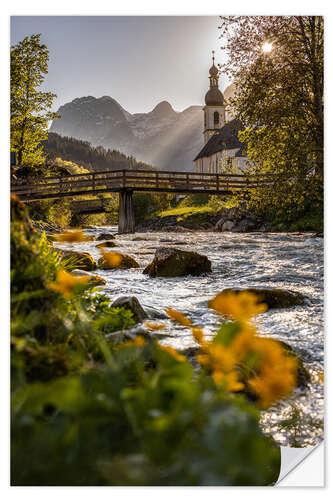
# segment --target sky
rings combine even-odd
[[[209,86],[208,71],[211,64],[211,51],[215,50],[216,63],[222,62],[225,56],[220,48],[218,16],[72,16],[11,16],[11,45],[15,44],[31,34],[42,33],[41,41],[46,44],[49,50],[49,69],[44,81],[43,90],[51,91],[58,95],[53,107],[54,110],[78,97],[91,95],[95,97],[110,96],[115,99],[130,113],[149,112],[162,100],[167,100],[176,111],[181,111],[192,105],[202,105]],[[220,76],[220,89],[224,90],[229,83],[225,75]]]

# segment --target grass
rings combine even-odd
[[[191,206],[189,207],[185,206],[183,207],[179,207],[159,212],[158,215],[162,217],[171,216],[182,216],[182,218],[185,218],[195,214],[202,213],[208,213],[212,214],[216,212],[214,208],[207,206]]]

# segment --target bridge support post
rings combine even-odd
[[[133,199],[132,197],[133,191],[129,189],[124,189],[119,192],[119,204],[118,227],[118,233],[122,234],[135,233],[135,216],[134,212]]]

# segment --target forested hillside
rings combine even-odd
[[[56,133],[50,132],[48,135],[48,139],[43,142],[44,151],[46,155],[48,163],[52,162],[57,158],[67,161],[73,162],[90,170],[104,170],[131,169],[135,170],[140,169],[154,169],[154,167],[143,162],[138,162],[134,157],[126,155],[116,150],[106,149],[100,146],[94,148],[89,142],[67,137],[63,137]]]

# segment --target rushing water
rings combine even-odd
[[[163,311],[169,306],[186,313],[196,325],[204,325],[207,336],[212,335],[218,323],[218,318],[207,306],[207,301],[226,287],[275,287],[301,292],[307,297],[306,304],[288,309],[271,310],[258,316],[257,323],[260,334],[287,342],[300,356],[311,375],[310,387],[306,390],[296,390],[290,399],[262,413],[261,421],[264,431],[270,434],[282,445],[303,446],[316,444],[322,438],[323,403],[323,386],[319,380],[319,374],[323,372],[324,356],[323,315],[323,240],[306,234],[249,233],[245,234],[204,232],[186,233],[168,233],[164,232],[117,236],[119,251],[133,256],[140,263],[141,269],[117,270],[98,270],[94,272],[108,281],[103,292],[114,299],[122,295],[135,295],[142,305]],[[212,262],[212,273],[206,276],[174,278],[152,278],[142,273],[142,268],[151,261],[157,247],[161,245],[196,251],[207,256]],[[165,338],[160,341],[179,349],[194,345],[190,330],[173,324],[166,319]],[[75,249],[87,251],[96,259],[100,256],[96,241],[75,244]],[[87,234],[97,236],[102,232],[116,232],[116,227],[98,227],[85,230]],[[61,248],[73,248],[71,244],[61,244]],[[289,419],[292,414],[297,417],[294,423]]]

